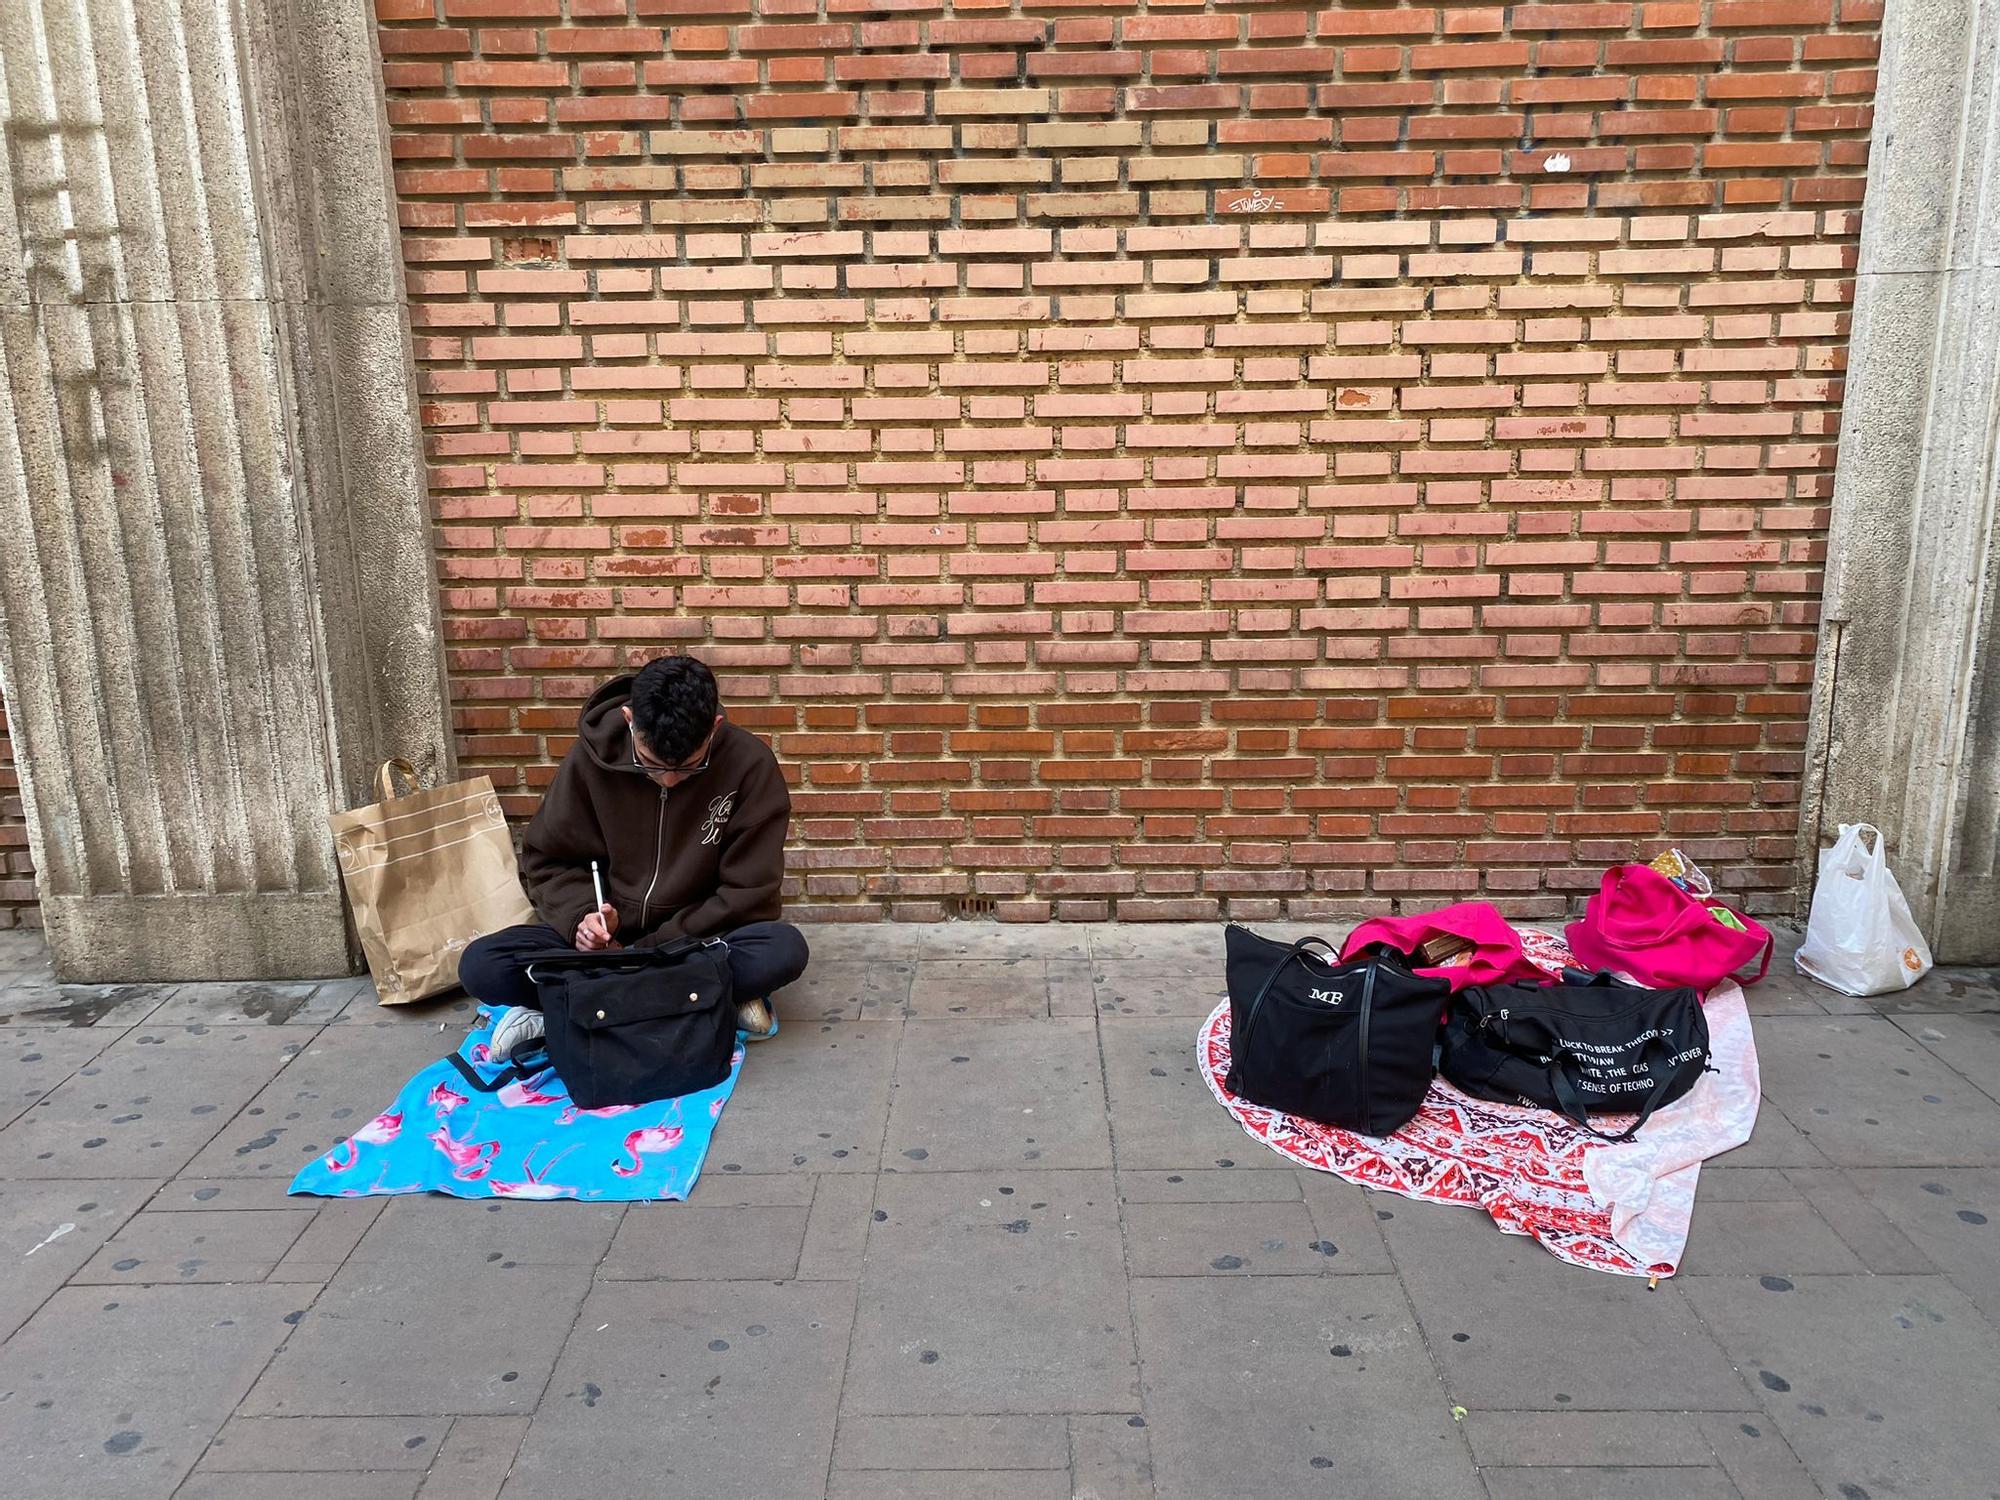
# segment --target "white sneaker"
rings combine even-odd
[[[774,1038],[779,1029],[777,1019],[767,1000],[759,998],[740,1002],[737,1008],[737,1025],[747,1041],[759,1041]]]
[[[545,1034],[545,1017],[539,1010],[527,1007],[506,1007],[499,1012],[488,1047],[490,1058],[503,1061],[508,1060],[528,1043],[542,1039]]]

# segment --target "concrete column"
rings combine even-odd
[[[1835,488],[1801,835],[1801,909],[1810,892],[1816,851],[1841,822],[1871,821],[1883,830],[1900,883],[1941,961],[2000,961],[2000,687],[2000,397],[2000,0],[1888,0]]]
[[[44,917],[59,974],[71,980],[285,977],[349,972],[351,950],[326,814],[364,798],[378,760],[401,753],[436,771],[452,756],[374,24],[368,0],[6,0],[0,14],[0,348],[10,402],[0,432],[0,681],[11,714]]]

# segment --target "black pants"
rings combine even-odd
[[[530,959],[553,950],[571,950],[574,946],[546,924],[523,924],[483,936],[469,944],[460,959],[460,982],[473,997],[490,1005],[539,1008],[538,993],[525,974]],[[723,935],[734,994],[739,1002],[766,997],[803,975],[809,957],[805,937],[795,926],[782,922],[752,923]]]

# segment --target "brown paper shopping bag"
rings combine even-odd
[[[415,771],[406,759],[384,763],[377,775],[378,803],[330,816],[338,860],[358,934],[382,1005],[405,1004],[455,986],[461,952],[473,938],[535,918],[521,885],[512,841],[491,780],[482,776],[429,790],[415,789]],[[413,790],[398,797],[393,776],[399,771]]]

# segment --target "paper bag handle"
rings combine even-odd
[[[378,801],[387,802],[397,796],[394,780],[395,773],[400,772],[409,789],[400,795],[410,795],[420,788],[416,770],[411,761],[403,757],[396,757],[382,763],[378,770],[375,781]]]

